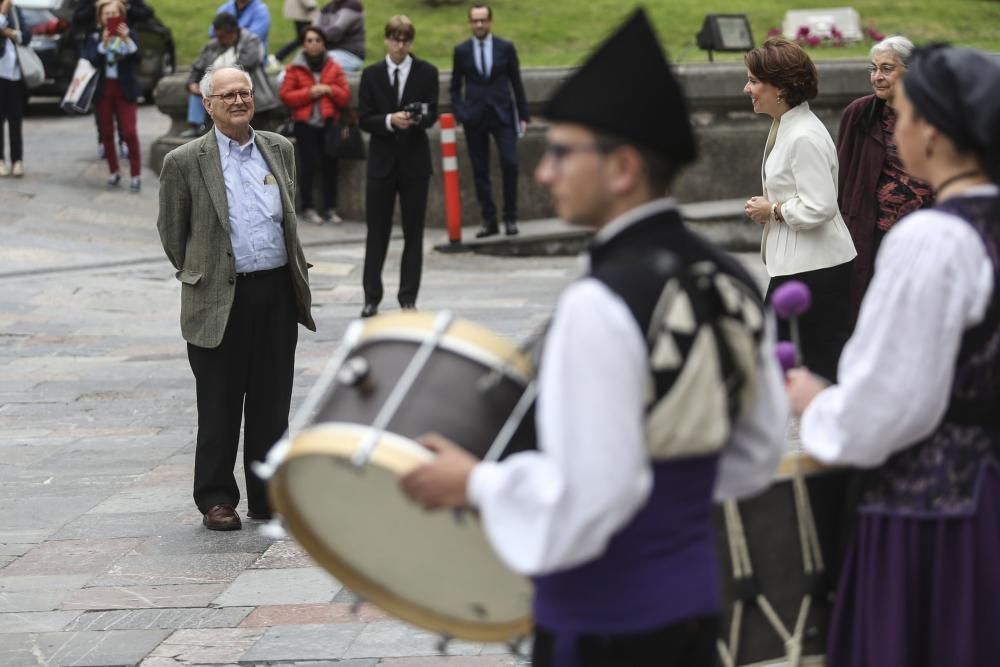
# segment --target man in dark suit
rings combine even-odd
[[[429,140],[425,131],[437,121],[438,71],[436,67],[410,54],[415,32],[413,24],[405,15],[391,17],[384,28],[387,58],[363,70],[358,92],[360,126],[371,135],[367,165],[366,208],[367,232],[363,279],[365,301],[361,316],[368,317],[376,314],[383,295],[381,275],[389,243],[396,198],[398,193],[404,239],[398,300],[402,310],[415,308],[422,268],[422,241],[428,189],[432,168]],[[421,106],[419,111],[402,110],[415,104]]]
[[[496,206],[493,199],[489,170],[489,137],[493,135],[499,154],[503,185],[503,217],[506,235],[517,234],[517,137],[525,132],[529,117],[516,49],[512,43],[491,34],[492,9],[486,5],[478,4],[471,7],[468,15],[473,37],[455,47],[450,88],[452,107],[457,118],[463,125],[474,176],[477,198],[481,207],[482,225],[476,236],[483,237],[498,233]]]
[[[235,509],[241,494],[233,473],[244,410],[244,461],[249,519],[267,520],[271,514],[264,482],[251,472],[251,462],[261,460],[287,429],[299,322],[314,331],[306,264],[296,230],[294,149],[289,141],[276,133],[254,131],[250,126],[254,108],[252,80],[243,69],[232,66],[209,71],[200,82],[204,105],[216,129],[166,154],[162,168],[157,226],[162,244],[181,284],[181,330],[188,343],[188,357],[196,382],[198,425],[194,478],[194,499],[209,530],[238,530],[242,525]]]

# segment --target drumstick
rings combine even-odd
[[[788,319],[792,340],[794,347],[794,365],[799,366],[803,364],[801,341],[798,324],[798,317],[807,311],[811,303],[811,294],[808,287],[801,281],[793,280],[780,285],[772,294],[771,301],[777,315],[783,319]]]

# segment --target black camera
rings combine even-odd
[[[408,114],[410,119],[414,124],[418,124],[423,120],[424,116],[428,114],[429,110],[429,103],[411,102],[403,106],[402,110]]]

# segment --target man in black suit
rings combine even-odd
[[[517,234],[517,137],[526,130],[529,116],[516,50],[512,43],[491,34],[492,9],[487,5],[475,4],[469,10],[469,21],[473,37],[455,47],[450,88],[452,107],[457,118],[463,125],[483,220],[477,238],[498,234],[496,206],[493,199],[489,170],[489,136],[493,136],[498,149],[502,174],[504,207],[503,213],[506,235]],[[511,90],[516,101],[512,100]]]
[[[363,280],[365,302],[361,317],[376,315],[383,293],[381,275],[390,238],[395,199],[398,193],[404,239],[398,300],[404,310],[415,308],[422,267],[422,239],[429,182],[432,171],[431,153],[426,130],[437,121],[438,71],[436,67],[410,54],[416,28],[407,16],[397,15],[389,19],[384,30],[387,57],[383,60],[364,69],[358,92],[360,126],[371,135],[367,165],[366,207],[367,233]],[[419,111],[411,110],[414,105],[420,106]]]

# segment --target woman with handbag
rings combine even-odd
[[[18,60],[17,45],[26,46],[32,37],[29,29],[17,29],[24,24],[23,17],[20,9],[14,6],[13,0],[1,0],[0,5],[0,176],[11,176],[20,177],[24,175],[23,158],[22,123],[26,90]],[[5,121],[8,127],[11,152],[11,166],[6,165],[5,157],[3,126]]]
[[[127,145],[131,176],[130,190],[137,193],[141,188],[141,157],[137,129],[137,100],[142,91],[135,72],[140,57],[134,33],[124,21],[125,5],[119,2],[100,3],[99,23],[100,31],[92,33],[85,40],[81,55],[97,69],[98,82],[94,96],[95,107],[110,174],[107,183],[108,187],[117,187],[121,180],[115,141],[114,123],[116,118]]]
[[[336,212],[336,159],[325,151],[324,133],[338,129],[335,123],[350,103],[351,93],[343,68],[327,53],[325,37],[320,29],[310,26],[303,31],[302,40],[303,50],[286,68],[280,91],[281,99],[291,112],[297,149],[300,194],[304,221],[315,224],[343,222]],[[316,176],[319,176],[324,198],[325,219],[318,214],[312,201]]]

